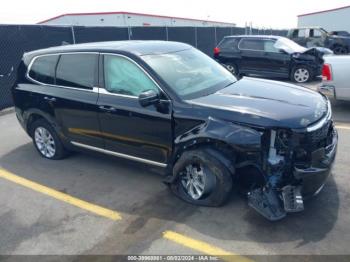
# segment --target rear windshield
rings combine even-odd
[[[211,58],[196,49],[192,48],[186,50],[172,53],[157,55],[146,55],[142,57],[170,87],[177,95],[183,99],[192,99],[203,96],[208,95],[217,91],[236,81],[236,78],[221,65]]]

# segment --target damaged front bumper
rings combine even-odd
[[[253,190],[248,193],[248,205],[254,209],[266,218],[272,221],[280,220],[286,216],[289,212],[301,212],[304,208],[303,201],[304,199],[318,194],[322,189],[327,179],[331,173],[332,166],[334,162],[337,150],[338,138],[337,130],[333,129],[332,134],[332,142],[325,147],[314,151],[311,154],[311,163],[309,167],[302,167],[297,164],[293,165],[292,178],[290,184],[283,184],[282,173],[277,172],[274,174],[269,176],[268,180],[264,186]]]
[[[319,193],[323,187],[328,177],[331,173],[331,171],[335,158],[337,150],[338,139],[338,135],[336,130],[334,128],[333,132],[332,143],[325,148],[322,148],[313,152],[312,155],[312,163],[311,167],[303,169],[302,168],[294,167],[294,171],[293,174],[296,179],[302,181],[302,190],[301,192],[304,198],[310,197],[315,195]]]

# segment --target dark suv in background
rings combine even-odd
[[[300,28],[290,29],[287,35],[288,38],[303,46],[308,48],[313,47],[323,47],[331,49],[335,54],[346,54],[350,52],[350,36],[348,32],[342,31],[335,31],[328,33],[325,29],[318,27],[304,27]]]
[[[303,210],[303,197],[318,194],[329,174],[335,157],[337,145],[337,132],[333,126],[330,103],[325,96],[302,87],[268,80],[246,78],[239,80],[211,58],[187,44],[161,41],[122,41],[64,46],[35,51],[25,54],[19,68],[16,82],[13,88],[13,96],[17,118],[30,137],[40,155],[48,159],[60,159],[66,156],[70,150],[85,149],[163,168],[166,175],[165,181],[176,195],[184,200],[197,205],[216,206],[223,204],[230,194],[234,184],[243,184],[248,193],[249,205],[270,220],[282,219],[287,213]]]
[[[235,75],[247,75],[276,78],[289,78],[293,81],[303,83],[312,80],[317,76],[321,75],[323,62],[323,53],[316,49],[307,49],[284,37],[272,36],[252,36],[243,35],[241,36],[228,36],[223,39],[214,50],[214,58],[226,67],[229,71]]]

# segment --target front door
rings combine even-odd
[[[101,63],[103,68],[104,88],[100,88],[98,103],[100,109],[99,114],[101,129],[101,134],[105,141],[105,149],[123,157],[139,160],[151,161],[155,164],[162,164],[166,163],[171,152],[172,148],[172,116],[171,103],[163,92],[159,87],[143,69],[137,63],[130,59],[121,55],[105,54]],[[139,104],[138,97],[142,92],[148,90],[154,90],[159,93],[161,99],[160,103],[144,107]]]
[[[277,40],[271,39],[264,39],[263,41],[264,55],[265,53],[266,62],[268,63],[270,72],[271,72],[271,76],[276,77],[288,77],[290,69],[291,55],[286,52],[282,50],[280,50],[275,47],[276,41]]]

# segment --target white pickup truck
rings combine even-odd
[[[350,55],[342,55],[340,56],[324,56],[325,61],[323,66],[322,75],[322,83],[319,87],[319,91],[331,98],[338,100],[346,100],[350,101]]]

